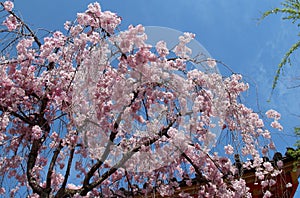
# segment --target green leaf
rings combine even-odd
[[[294,129],[294,133],[299,136],[300,136],[300,127],[295,127]]]

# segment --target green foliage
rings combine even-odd
[[[300,137],[300,127],[295,127],[294,130],[295,135],[299,137]],[[295,145],[299,151],[299,157],[300,155],[300,140],[297,140],[295,144]]]
[[[282,14],[282,20],[286,20],[290,21],[294,24],[297,24],[297,27],[300,27],[300,1],[298,0],[286,0],[282,3],[280,8],[275,8],[275,9],[264,12],[261,18],[261,20],[262,20],[270,15],[277,14]],[[290,57],[292,53],[296,51],[300,46],[300,40],[291,46],[291,47],[285,54],[282,59],[278,66],[273,82],[272,87],[272,91],[276,88],[278,80],[281,74],[283,67],[287,64],[291,65]],[[298,167],[297,166],[300,161],[300,140],[297,140],[295,144],[295,145],[297,149],[296,150],[292,149],[288,149],[287,154],[295,159],[299,159],[296,162],[297,165],[294,167]],[[300,127],[294,127],[294,132],[296,136],[300,137]],[[300,36],[300,33],[298,33],[298,36]]]
[[[296,151],[295,149],[288,149],[286,154],[291,157],[295,159],[297,159],[294,163],[293,165],[294,167],[293,171],[297,171],[296,170],[299,165],[300,161],[300,140],[297,140],[295,144],[296,148],[297,147]],[[300,127],[295,127],[294,130],[295,135],[299,137],[300,137]]]
[[[291,21],[294,25],[296,23],[299,28],[300,24],[298,20],[300,20],[300,1],[298,0],[286,0],[280,5],[283,7],[279,8],[275,8],[275,9],[264,12],[261,18],[261,20],[262,20],[268,16],[274,14],[283,14],[283,15],[282,19]],[[287,63],[291,64],[290,59],[291,54],[299,48],[300,44],[300,39],[299,41],[292,45],[290,49],[286,52],[283,58],[279,64],[273,81],[272,87],[273,91],[276,88],[278,80],[282,70],[283,66],[287,64]],[[297,35],[300,36],[300,33]]]
[[[299,148],[295,150],[293,149],[288,149],[286,154],[294,159],[296,159],[293,164],[293,170],[291,171],[296,172],[297,170],[298,165],[299,167],[300,161],[300,148],[298,147]]]

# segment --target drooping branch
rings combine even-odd
[[[106,172],[98,179],[94,182],[90,184],[86,185],[83,186],[79,191],[80,191],[80,195],[84,196],[85,195],[94,188],[101,184],[104,181],[109,177],[116,171],[126,163],[135,153],[139,152],[142,146],[142,145],[147,146],[149,146],[156,142],[163,136],[167,136],[167,133],[168,131],[173,125],[176,121],[176,118],[175,118],[165,127],[158,133],[158,135],[149,140],[143,142],[134,148],[130,151],[123,155],[122,159],[116,164]],[[179,116],[178,114],[177,117]]]
[[[46,180],[46,189],[51,191],[51,179],[53,172],[54,167],[59,154],[62,148],[63,148],[62,143],[63,142],[60,142],[53,155],[49,166],[47,175]]]
[[[18,114],[18,113],[13,111],[9,111],[9,109],[8,108],[1,105],[0,106],[0,111],[4,112],[8,112],[13,116],[18,118],[24,122],[32,126],[34,125],[34,122],[31,120],[24,114],[20,111],[20,113],[23,115]]]
[[[42,100],[39,111],[39,114],[35,117],[37,126],[40,126],[44,133],[42,137],[38,139],[34,139],[28,156],[27,167],[27,178],[29,182],[29,185],[32,187],[33,191],[43,197],[48,197],[51,190],[51,188],[50,187],[45,189],[40,186],[37,182],[33,174],[33,169],[38,156],[39,151],[43,143],[46,139],[47,134],[49,134],[50,130],[50,126],[46,119],[44,118],[45,110],[47,106],[48,100],[45,96]],[[49,182],[47,177],[48,184],[49,186],[50,180]],[[50,167],[50,170],[48,173],[52,171]]]
[[[75,147],[73,147],[70,152],[70,156],[69,158],[67,167],[66,172],[64,178],[64,180],[61,187],[63,190],[66,186],[67,182],[70,175],[71,168],[72,162],[74,157]]]
[[[72,162],[74,158],[75,147],[73,147],[70,152],[70,156],[69,156],[67,168],[65,173],[63,182],[55,197],[64,197],[65,194],[69,194],[67,193],[66,192],[66,187],[68,179],[70,175],[71,168]]]
[[[38,139],[34,139],[31,147],[30,152],[28,156],[27,166],[27,170],[26,172],[28,181],[30,186],[33,190],[33,192],[38,194],[42,197],[48,197],[51,190],[51,188],[45,189],[38,184],[33,174],[33,169],[35,165],[38,155],[40,149],[42,145],[46,138],[46,133],[47,135],[50,131],[50,127],[48,123],[46,122],[45,118],[42,117],[40,120],[39,126],[41,126],[41,128],[44,132],[44,135],[40,138]]]
[[[181,155],[192,165],[194,169],[197,174],[197,181],[203,183],[208,183],[208,181],[203,175],[200,171],[198,166],[189,158],[191,157],[188,157],[186,153],[182,152],[182,154]]]
[[[18,16],[12,11],[6,11],[10,14],[16,18],[29,33],[30,35],[34,40],[38,46],[40,48],[42,44],[41,43],[39,39],[31,28]],[[2,2],[0,2],[0,4],[4,9],[4,3]]]
[[[133,190],[132,185],[129,178],[127,170],[125,168],[125,176],[128,183],[129,189],[130,189],[132,194],[133,194]]]
[[[38,194],[43,197],[47,197],[50,191],[50,189],[47,189],[47,190],[41,187],[38,183],[33,174],[33,169],[35,165],[36,159],[37,159],[39,150],[42,144],[42,140],[40,139],[33,141],[31,149],[28,157],[27,166],[27,172],[26,170],[27,178],[28,182],[30,187],[32,188],[33,192]]]
[[[122,111],[118,116],[113,126],[113,130],[110,134],[109,139],[104,152],[101,157],[91,168],[89,172],[86,175],[84,179],[83,184],[84,186],[89,185],[89,182],[91,178],[94,174],[101,166],[107,158],[110,152],[111,148],[111,147],[114,143],[114,139],[116,138],[118,128],[125,110],[126,108],[131,106],[138,96],[138,92],[133,92],[134,94],[134,96],[129,105],[124,107]]]

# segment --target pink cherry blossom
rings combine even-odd
[[[263,180],[265,181],[261,181],[261,185],[264,189],[265,188],[269,185],[269,181],[267,180]]]
[[[280,119],[281,115],[281,114],[276,111],[272,109],[271,109],[267,111],[266,114],[268,118],[272,118],[276,120]]]
[[[5,1],[3,4],[6,11],[12,11],[12,10],[14,7],[14,3],[10,1]]]
[[[276,181],[274,179],[270,179],[269,182],[269,186],[272,186],[276,184]]]
[[[283,129],[282,125],[276,120],[272,122],[271,125],[272,127],[278,129],[280,131],[284,130]]]
[[[29,198],[40,198],[40,196],[36,193],[35,193],[31,195],[30,194]]]
[[[190,41],[191,43],[191,40],[195,38],[195,34],[186,32],[185,31],[184,35],[179,37],[179,41],[178,45],[174,48],[174,52],[177,56],[187,59],[185,58],[189,58],[189,54],[193,54],[192,53],[191,49],[186,46]]]
[[[73,184],[68,184],[67,188],[68,187],[70,189],[80,189],[81,187],[82,186],[77,186]]]
[[[228,153],[230,155],[234,153],[234,148],[230,145],[226,145],[228,146],[224,146],[224,149],[227,155]]]
[[[264,194],[263,198],[268,198],[272,196],[271,192],[267,190]]]
[[[90,12],[96,15],[96,16],[100,16],[101,11],[101,7],[99,3],[97,2],[93,3],[90,3],[88,6],[88,8],[87,12]]]
[[[5,192],[5,190],[2,186],[0,189],[0,193],[2,196]]]
[[[101,27],[107,31],[108,33],[112,34],[116,28],[121,22],[121,18],[116,15],[116,14],[109,11],[103,11],[105,12],[101,13],[100,18]]]
[[[217,63],[216,64],[216,60],[209,58],[207,58],[206,63],[207,63],[209,67],[214,68],[215,67]]]
[[[7,30],[12,31],[18,28],[20,25],[17,19],[13,15],[9,15],[8,18],[7,16],[5,21],[3,21],[3,25],[4,25],[9,29]]]
[[[158,41],[160,42],[157,42],[156,47],[157,53],[158,51],[159,56],[164,57],[168,55],[169,53],[169,51],[166,45],[166,42],[162,41]]]
[[[36,125],[32,127],[32,133],[33,139],[37,139],[41,138],[42,135],[42,131],[40,127]]]
[[[282,168],[283,167],[283,163],[282,160],[278,160],[280,161],[277,161],[276,166],[277,164],[278,168]]]

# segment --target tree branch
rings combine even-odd
[[[117,134],[117,130],[121,121],[123,114],[126,108],[131,106],[135,100],[138,96],[138,92],[133,92],[134,94],[134,96],[129,105],[128,105],[124,107],[123,108],[121,112],[118,116],[113,126],[113,130],[110,134],[110,136],[104,152],[100,159],[92,166],[90,170],[86,175],[83,182],[83,186],[87,186],[89,185],[89,181],[94,174],[97,170],[104,162],[107,158],[111,150],[111,146],[115,143],[113,143],[115,138]]]
[[[21,115],[16,112],[12,111],[9,111],[8,108],[1,105],[0,106],[0,111],[4,112],[8,112],[13,116],[17,117],[18,118],[24,122],[32,126],[34,125],[34,122],[32,121],[27,117],[23,114],[24,116]],[[21,110],[20,113],[22,114]]]
[[[34,193],[36,193],[43,197],[47,197],[47,193],[48,195],[50,191],[46,191],[46,189],[42,188],[38,183],[34,177],[32,173],[38,154],[39,148],[41,147],[42,143],[41,139],[37,139],[39,140],[34,140],[28,157],[27,166],[27,171],[26,171],[28,182]]]
[[[124,155],[120,161],[109,170],[102,175],[99,179],[94,182],[90,184],[84,185],[80,190],[79,188],[80,194],[80,195],[84,196],[90,191],[94,188],[99,185],[115,172],[119,168],[123,166],[132,156],[140,150],[142,145],[147,146],[149,146],[157,141],[163,136],[165,135],[166,136],[168,131],[173,125],[176,121],[176,119],[174,119],[165,127],[158,133],[158,135],[150,140],[145,141],[141,144],[137,146],[133,149],[125,154]],[[179,116],[178,114],[177,117]]]
[[[62,184],[55,197],[64,197],[65,193],[66,195],[66,190],[65,188],[70,174],[71,166],[72,162],[74,157],[75,147],[73,147],[70,152],[70,156],[68,160],[68,163],[66,171],[64,178],[64,180]]]
[[[33,38],[34,40],[37,44],[39,48],[40,48],[42,44],[41,43],[38,38],[30,27],[18,16],[12,11],[7,11],[8,13],[12,15],[21,23],[23,27],[25,27]],[[0,2],[0,4],[4,9],[4,5],[3,2]]]
[[[55,164],[58,156],[62,148],[63,148],[61,140],[59,144],[59,145],[54,152],[54,153],[49,166],[47,175],[46,180],[46,189],[51,191],[51,178]]]
[[[74,157],[75,147],[73,147],[70,152],[70,156],[68,162],[67,169],[65,175],[64,179],[65,178],[62,184],[62,187],[60,188],[65,188],[68,180],[68,176],[69,178],[72,162]]]

